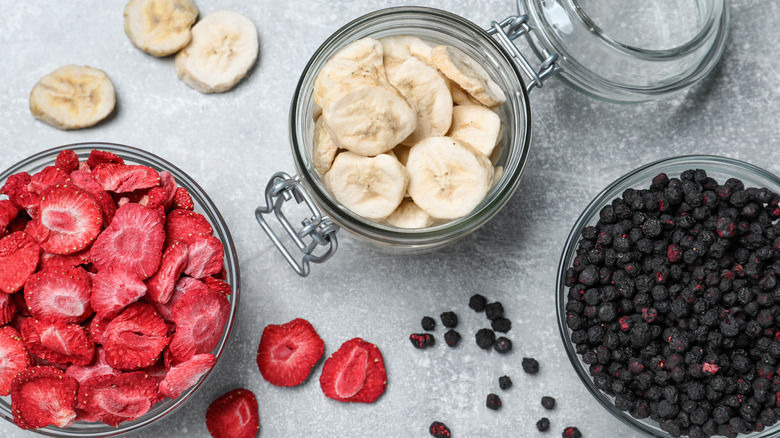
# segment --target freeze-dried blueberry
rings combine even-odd
[[[553,397],[547,396],[543,396],[541,400],[541,404],[545,409],[550,410],[554,409],[556,401]]]
[[[498,410],[502,405],[501,399],[498,395],[491,393],[492,394],[488,394],[486,401],[486,407],[493,410]]]
[[[566,427],[562,433],[562,438],[582,438],[582,435],[578,428],[574,427]]]
[[[421,323],[423,329],[427,331],[432,331],[435,329],[436,323],[435,321],[432,317],[426,316],[422,318]]]
[[[420,349],[424,349],[433,346],[435,343],[435,339],[433,335],[429,333],[422,333],[418,334],[411,334],[409,338],[411,342],[414,347]]]
[[[490,321],[500,318],[504,317],[504,310],[503,306],[501,302],[494,302],[486,305],[485,308],[486,316]]]
[[[496,339],[493,345],[495,351],[501,354],[505,354],[512,350],[512,344],[511,340],[503,336]]]
[[[434,421],[429,428],[430,435],[434,436],[436,438],[448,438],[452,436],[449,428],[443,423],[436,421]]]
[[[456,330],[452,329],[451,329],[444,333],[445,342],[446,342],[448,346],[452,347],[456,347],[460,341],[461,337],[461,336]]]
[[[478,330],[475,336],[477,345],[482,349],[486,350],[492,346],[495,341],[495,334],[492,330],[485,328]]]
[[[457,314],[451,311],[441,313],[440,318],[444,326],[449,328],[453,328],[457,327],[458,323],[458,319]]]
[[[539,369],[539,364],[537,360],[533,358],[523,358],[522,363],[522,367],[525,372],[529,374],[534,374],[538,373]]]
[[[476,295],[471,296],[469,302],[469,307],[477,312],[482,312],[485,308],[487,303],[487,299],[483,296],[479,294],[474,294]]]
[[[511,378],[505,375],[499,378],[499,386],[502,390],[506,390],[512,387],[512,382]]]
[[[543,417],[536,423],[537,430],[541,432],[545,432],[545,431],[549,430],[550,424],[549,418]]]
[[[498,318],[491,321],[491,325],[492,329],[496,332],[506,333],[511,330],[511,322],[509,319],[501,317],[503,318]]]

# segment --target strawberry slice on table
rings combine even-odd
[[[142,279],[146,279],[158,270],[160,263],[165,235],[163,220],[155,211],[138,204],[128,203],[118,209],[111,224],[99,235],[91,249],[91,259],[94,266],[99,270],[110,266],[130,272]]]
[[[184,240],[188,237],[195,234],[201,233],[210,235],[213,234],[213,230],[207,219],[199,213],[186,210],[177,209],[170,212],[167,217],[165,224],[166,244],[167,245],[176,240]]]
[[[171,245],[167,247],[162,257],[160,267],[157,272],[146,281],[146,285],[148,289],[148,296],[153,300],[160,303],[167,303],[173,293],[176,282],[187,265],[188,259],[188,246],[180,241],[174,241]]]
[[[103,220],[100,206],[89,193],[70,185],[64,185],[49,188],[43,195],[38,207],[38,217],[32,222],[35,231],[29,231],[45,251],[56,254],[66,254],[78,252],[91,245],[102,229]]]
[[[76,415],[75,409],[77,400],[76,396],[79,386],[77,381],[56,368],[47,366],[39,367],[31,367],[16,375],[11,385],[11,397],[13,417],[14,422],[22,429],[32,429],[52,425],[62,428],[72,425]]]
[[[187,275],[196,278],[202,278],[213,274],[217,274],[222,268],[224,256],[224,247],[221,241],[217,238],[208,234],[198,233],[187,236],[182,240],[187,244],[188,256],[187,264],[183,272]]]
[[[18,331],[12,327],[8,326],[0,328],[0,396],[5,396],[10,394],[11,385],[14,378],[17,374],[27,369],[31,362],[31,359]]]
[[[92,295],[91,296],[92,307],[100,318],[107,319],[113,319],[124,309],[131,304],[139,300],[147,291],[147,286],[138,276],[117,267],[109,266],[99,270],[93,279]]]
[[[52,363],[62,365],[70,363],[77,365],[87,365],[92,361],[94,354],[94,344],[89,340],[83,327],[77,324],[65,324],[61,322],[54,322],[40,321],[33,318],[28,318],[22,323],[21,332],[22,338],[26,347],[31,354]]]
[[[122,371],[114,369],[108,365],[105,359],[105,352],[103,348],[97,346],[93,360],[89,365],[71,365],[66,369],[65,374],[77,380],[81,384],[82,384],[92,377],[107,375],[117,376],[122,374]]]
[[[0,293],[0,326],[5,325],[12,321],[17,311],[17,305],[14,299],[12,294]]]
[[[211,403],[206,413],[206,427],[213,438],[255,438],[259,430],[259,417],[257,400],[254,394],[247,389],[239,388],[222,395]]]
[[[100,164],[105,163],[120,164],[124,164],[124,160],[117,155],[111,152],[100,150],[95,149],[91,151],[86,163],[90,169],[94,169]]]
[[[178,302],[174,308],[172,314],[173,321],[176,325],[176,330],[171,341],[170,348],[171,352],[175,358],[181,361],[188,361],[193,355],[208,353],[217,346],[224,330],[224,326],[228,319],[230,311],[230,303],[224,295],[206,288],[206,292],[194,291],[187,292]]]
[[[174,193],[173,204],[174,208],[179,209],[187,210],[191,211],[194,210],[194,203],[191,196],[186,189],[182,187],[178,187]]]
[[[100,183],[104,190],[116,193],[126,193],[141,189],[145,189],[158,186],[160,185],[160,176],[157,171],[149,167],[141,165],[130,165],[107,163],[102,163],[95,167],[92,171],[94,178]]]
[[[26,282],[37,267],[40,255],[40,248],[36,241],[28,234],[22,231],[16,231],[0,239],[0,290],[6,293],[13,293],[19,290]]]
[[[200,354],[194,356],[187,361],[174,366],[170,369],[164,379],[160,382],[159,391],[166,396],[175,399],[185,391],[197,383],[199,379],[215,365],[216,359],[212,354]]]
[[[190,293],[194,296],[208,293],[209,288],[200,280],[185,276],[178,279],[175,284],[173,292],[167,303],[160,303],[150,299],[148,295],[144,298],[153,305],[155,309],[166,322],[173,322],[173,310],[184,295]]]
[[[325,361],[320,378],[320,383],[323,393],[329,398],[342,402],[350,402],[373,403],[384,393],[387,382],[386,370],[381,352],[375,345],[358,338],[354,338],[346,342]]]
[[[304,382],[317,362],[321,359],[324,352],[324,343],[313,327],[307,320],[299,318],[281,325],[268,325],[264,329],[258,349],[257,360],[258,367],[264,379],[275,386],[295,386]]]
[[[142,371],[124,373],[118,376],[107,375],[90,378],[81,384],[78,389],[78,408],[94,415],[101,421],[112,426],[116,426],[125,421],[131,421],[139,418],[147,412],[158,398],[157,379]]]
[[[31,275],[25,286],[24,292],[25,300],[33,317],[44,321],[70,323],[78,323],[90,316],[93,312],[90,302],[91,281],[87,273],[82,268],[64,267],[57,268],[45,268]]]
[[[150,366],[156,362],[164,348],[168,345],[167,327],[164,321],[155,311],[151,305],[143,303],[133,303],[107,325],[104,335],[104,344],[107,363],[113,368],[123,370],[136,370]]]
[[[79,159],[77,155],[73,150],[66,149],[59,152],[55,162],[55,166],[66,172],[71,172],[77,170],[79,167]]]

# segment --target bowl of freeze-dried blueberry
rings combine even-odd
[[[780,433],[780,329],[780,290],[777,279],[780,274],[780,178],[752,164],[717,156],[684,156],[661,160],[634,170],[609,185],[588,205],[569,234],[560,262],[556,298],[559,325],[567,353],[576,371],[594,397],[608,410],[626,424],[650,436],[703,438],[713,436],[764,438],[775,437]]]

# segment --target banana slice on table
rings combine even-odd
[[[424,41],[419,38],[412,36],[403,35],[399,36],[392,36],[380,38],[378,41],[381,43],[383,51],[383,62],[386,70],[389,70],[402,64],[411,57],[415,57],[425,62],[429,65],[433,66],[431,55],[432,47]]]
[[[434,224],[435,220],[418,206],[411,200],[405,199],[398,207],[386,220],[389,225],[400,228],[424,228]]]
[[[410,178],[408,191],[415,203],[432,217],[439,219],[456,219],[469,213],[483,200],[492,184],[494,171],[491,163],[484,155],[478,152],[462,141],[448,137],[428,137],[412,147],[408,158],[407,167]]]
[[[337,83],[326,95],[322,106],[323,110],[322,116],[324,124],[337,146],[365,156],[375,156],[391,150],[409,136],[417,128],[417,112],[397,90],[388,84],[380,81],[374,77],[362,75],[356,75]]]
[[[191,0],[130,0],[125,7],[124,16],[124,28],[131,42],[138,48],[152,55],[159,57],[167,56],[177,52],[187,45],[191,39],[191,28],[198,15],[198,9]]]
[[[453,119],[453,107],[452,98],[446,80],[439,74],[437,70],[416,57],[410,57],[399,66],[387,71],[388,80],[414,107],[418,113],[417,127],[407,138],[403,140],[401,144],[411,146],[424,138],[431,136],[444,136],[449,129]]]
[[[322,117],[318,117],[315,123],[313,139],[313,155],[312,157],[313,165],[319,173],[324,174],[329,170],[337,153],[338,147],[331,138],[330,135],[323,125],[323,121]]]
[[[440,45],[432,49],[432,59],[437,68],[446,76],[483,104],[490,107],[502,104],[506,101],[506,96],[496,82],[492,80],[486,70],[475,60],[460,50],[451,46]]]
[[[384,219],[394,212],[403,199],[409,180],[409,175],[406,169],[394,158],[386,154],[382,154],[375,157],[366,157],[348,151],[338,154],[330,170],[326,173],[324,178],[334,197],[341,203],[355,213],[367,219],[378,220]]]
[[[382,45],[378,40],[367,37],[353,42],[343,47],[330,58],[322,68],[315,79],[313,86],[313,95],[316,103],[322,106],[326,94],[338,83],[352,76],[359,74],[372,76],[383,81],[387,80],[383,64],[383,50]]]
[[[110,80],[103,71],[87,66],[66,65],[61,67],[41,78],[32,90],[29,99],[30,110],[35,117],[57,128],[67,130],[89,127],[94,125],[105,118],[113,111],[116,101],[114,88]]]
[[[460,105],[453,108],[452,117],[452,125],[448,136],[464,141],[470,145],[475,149],[489,158],[498,141],[501,130],[501,121],[498,115],[488,108],[481,105]]]
[[[212,13],[201,19],[192,29],[192,41],[176,55],[175,61],[178,77],[189,86],[202,93],[213,93],[227,91],[243,78],[256,61],[258,53],[258,35],[255,25],[246,17],[233,11],[221,10]]]

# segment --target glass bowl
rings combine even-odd
[[[692,155],[668,158],[651,163],[638,168],[619,178],[608,186],[593,199],[578,218],[567,239],[560,260],[556,282],[556,309],[559,328],[566,352],[577,374],[592,395],[608,411],[626,425],[649,436],[661,438],[668,438],[672,436],[660,429],[658,423],[650,419],[636,419],[627,412],[622,411],[615,406],[613,397],[606,394],[596,387],[589,373],[589,366],[581,360],[570,337],[571,332],[566,323],[566,306],[568,290],[564,283],[567,269],[572,265],[583,229],[598,222],[600,210],[614,199],[621,196],[627,188],[646,189],[650,186],[653,177],[663,172],[670,177],[678,177],[681,172],[690,169],[704,169],[708,175],[722,184],[729,178],[733,177],[742,180],[746,187],[765,187],[780,194],[780,178],[769,172],[751,164],[725,157],[702,155]],[[770,438],[780,436],[780,422],[762,431],[740,436],[746,438]]]
[[[78,156],[80,161],[85,161],[93,149],[109,151],[123,158],[127,164],[140,164],[162,171],[167,171],[173,175],[178,186],[185,188],[192,197],[195,211],[204,215],[212,226],[215,235],[223,243],[225,252],[224,263],[226,274],[226,282],[232,287],[232,293],[227,297],[230,303],[230,313],[221,338],[217,346],[212,352],[218,361],[227,343],[236,315],[239,299],[239,270],[237,254],[227,225],[213,202],[199,185],[184,172],[169,162],[144,150],[124,145],[105,143],[81,143],[56,147],[40,152],[21,161],[0,173],[0,184],[4,184],[5,180],[12,174],[23,171],[33,174],[46,166],[53,165],[59,152],[64,149],[72,149]],[[101,437],[116,436],[141,429],[168,416],[181,407],[203,384],[214,369],[213,367],[193,386],[185,391],[176,399],[167,398],[156,404],[145,414],[137,420],[124,422],[117,427],[113,427],[100,422],[77,422],[67,428],[59,428],[52,426],[31,430],[42,435],[58,437]],[[10,397],[0,397],[0,416],[13,423]]]

